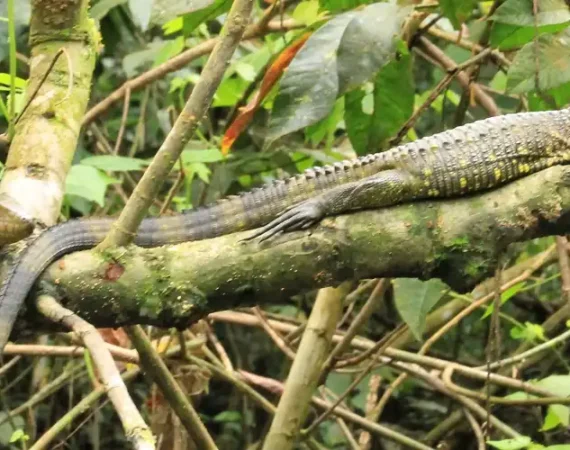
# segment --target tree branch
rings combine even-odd
[[[93,251],[75,253],[52,265],[43,280],[57,285],[67,307],[98,326],[117,326],[122,324],[143,323],[165,326],[184,326],[209,312],[249,305],[286,301],[291,295],[317,288],[336,285],[345,280],[381,277],[418,277],[424,279],[439,277],[457,291],[465,292],[494,272],[497,256],[512,243],[546,235],[563,234],[570,229],[570,168],[556,166],[481,195],[445,201],[423,202],[329,218],[309,232],[288,233],[264,244],[240,242],[249,232],[238,233],[208,240],[152,249],[129,248],[110,250],[115,262]],[[106,274],[119,263],[125,269],[117,280],[108,280]]]

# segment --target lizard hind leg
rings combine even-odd
[[[252,240],[257,238],[261,242],[283,232],[305,229],[317,223],[324,217],[340,214],[355,210],[385,207],[422,197],[422,189],[418,178],[406,170],[398,169],[382,171],[374,175],[361,180],[337,186],[312,198],[293,205],[285,210],[273,220],[250,235],[244,240]]]
[[[243,240],[246,241],[257,239],[262,242],[270,238],[283,232],[305,229],[319,222],[325,215],[324,208],[320,204],[319,197],[297,203],[284,210],[279,216],[264,226],[254,231],[255,232]]]

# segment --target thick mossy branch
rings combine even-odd
[[[57,284],[66,306],[99,327],[130,323],[148,323],[166,326],[185,325],[209,312],[254,304],[267,304],[285,300],[292,295],[320,287],[336,285],[344,280],[377,277],[418,277],[424,279],[439,277],[461,293],[467,291],[494,271],[498,255],[511,243],[540,236],[566,233],[570,228],[570,168],[555,167],[481,195],[459,199],[408,204],[381,210],[367,211],[326,219],[310,232],[288,233],[264,244],[240,242],[249,232],[239,233],[210,240],[152,249],[130,248],[113,250],[114,262],[93,251],[75,253],[54,264],[44,277],[44,281]]]

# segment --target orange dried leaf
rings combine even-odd
[[[263,79],[259,90],[245,107],[241,108],[239,113],[233,122],[227,129],[222,139],[221,150],[224,155],[228,154],[231,147],[235,141],[251,121],[259,106],[288,66],[309,37],[311,33],[306,33],[282,51],[269,67],[266,72]]]

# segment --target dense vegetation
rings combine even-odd
[[[182,330],[146,329],[219,449],[264,448],[428,448],[570,449],[570,370],[567,341],[570,336],[570,248],[566,237],[551,236],[511,245],[501,256],[497,273],[468,293],[456,292],[437,279],[426,281],[411,278],[359,280],[265,304],[259,307],[217,312]],[[501,114],[564,108],[570,99],[570,6],[563,0],[461,0],[374,2],[353,0],[255,1],[249,26],[229,62],[209,108],[185,147],[148,212],[153,215],[177,213],[321,165],[365,155],[472,121]],[[118,215],[185,107],[228,18],[232,0],[92,0],[88,13],[100,33],[87,111],[75,120],[81,123],[71,167],[60,166],[65,193],[56,201],[61,219]],[[102,375],[87,352],[75,355],[71,335],[48,335],[11,349],[1,370],[0,448],[126,448],[129,444],[97,377]],[[22,141],[35,142],[44,159],[57,158],[27,124],[33,115],[53,120],[41,111],[46,85],[59,76],[63,104],[73,98],[74,50],[58,35],[43,74],[30,75],[50,39],[32,33],[34,21],[60,7],[63,16],[71,5],[86,2],[0,0],[0,155],[5,169],[7,155]],[[140,377],[128,335],[121,328],[100,330],[127,381],[131,396],[163,449],[216,448],[198,441],[153,380]],[[298,344],[302,339],[322,345],[329,358],[322,361]],[[291,405],[280,404],[271,430],[272,416],[284,390],[298,396]],[[448,251],[467,252],[469,243],[458,239]],[[331,344],[321,342],[307,322],[309,317]],[[327,324],[324,309],[336,309],[340,319]],[[304,391],[293,382],[284,385],[286,377],[317,389]],[[477,272],[480,261],[473,255],[472,274]],[[325,416],[320,415],[337,402],[340,406]],[[64,113],[55,120],[70,125]],[[489,379],[487,366],[498,376]],[[84,409],[75,407],[84,398]]]

